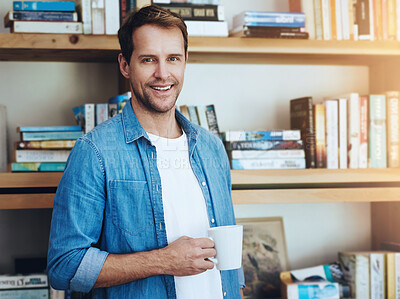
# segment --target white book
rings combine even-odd
[[[347,162],[348,158],[347,154],[348,152],[348,147],[347,128],[348,130],[347,121],[347,99],[345,98],[340,98],[338,99],[339,111],[339,168],[344,169],[348,168]]]
[[[336,9],[336,34],[337,40],[343,40],[343,28],[342,24],[343,14],[342,8],[343,2],[342,0],[337,0],[335,1]]]
[[[342,8],[341,17],[342,21],[341,24],[342,26],[343,40],[350,40],[350,29],[349,18],[350,20],[349,13],[349,4],[348,2],[353,0],[338,0],[339,2],[341,1],[341,10]]]
[[[322,19],[321,4],[320,0],[314,0],[314,16],[315,34],[315,39],[318,40],[322,40],[323,38],[322,23]]]
[[[334,100],[325,100],[326,114],[326,138],[327,146],[326,144],[327,164],[327,169],[338,169],[339,165],[338,152],[339,143],[338,134],[338,101]]]
[[[231,153],[231,158],[234,159],[261,159],[282,158],[305,158],[305,154],[304,150],[249,150],[232,150]]]
[[[400,41],[400,0],[396,0],[396,28],[397,40]]]
[[[199,120],[200,126],[201,126],[207,130],[209,130],[206,114],[206,109],[204,105],[199,105],[198,104],[197,109]]]
[[[80,20],[83,24],[83,33],[86,34],[92,34],[92,15],[91,0],[75,0],[76,5],[76,9],[79,13]]]
[[[15,158],[16,162],[66,162],[70,153],[71,150],[15,150]]]
[[[335,282],[323,281],[319,281],[317,282],[310,282],[292,283],[287,285],[286,294],[287,292],[287,299],[312,298],[336,299],[340,299],[341,290],[340,290],[339,283]],[[325,290],[329,290],[329,294],[327,291]],[[322,296],[319,294],[323,294]]]
[[[105,34],[105,9],[104,5],[105,5],[104,0],[91,0],[92,17],[92,34],[97,34],[101,35]]]
[[[313,40],[316,38],[315,18],[314,17],[314,8],[313,1],[309,0],[302,0],[301,3],[302,8],[302,12],[305,13],[306,30],[309,34],[309,38]]]
[[[395,287],[396,299],[400,299],[400,253],[396,253],[395,256]]]
[[[227,37],[228,35],[228,23],[225,21],[194,21],[186,20],[185,22],[187,27],[188,35],[191,36],[208,36],[223,37]]]
[[[109,35],[115,35],[117,34],[120,27],[120,11],[119,0],[105,0],[105,33]]]
[[[305,158],[291,158],[283,159],[274,158],[270,159],[231,159],[232,169],[305,169]]]
[[[83,104],[84,108],[85,126],[85,133],[87,133],[91,131],[95,126],[95,104]]]
[[[364,252],[339,252],[339,261],[342,267],[343,271],[344,278],[350,286],[351,298],[359,299],[363,299],[370,298],[370,265],[369,267],[370,259],[369,254]]]
[[[6,139],[7,133],[7,119],[6,106],[2,105],[0,105],[0,172],[6,172],[7,170],[7,137]]]
[[[46,274],[33,274],[29,275],[0,275],[0,290],[3,289],[14,289],[35,288],[43,288],[48,286],[48,278]]]
[[[330,4],[330,0],[322,0],[321,3],[322,19],[323,39],[326,40],[330,40],[332,39],[331,34],[331,17],[330,8],[331,10]]]
[[[60,22],[38,21],[14,21],[11,28],[11,32],[16,33],[47,33],[66,34],[70,33],[71,34],[83,34],[83,28],[81,22]]]
[[[349,168],[358,168],[360,167],[359,163],[360,159],[360,130],[361,126],[360,117],[360,102],[358,93],[352,93],[347,95],[348,101],[348,142],[349,146],[348,157]]]
[[[386,287],[385,282],[385,272],[386,274],[385,265],[385,253],[374,252],[370,254],[370,299],[385,299],[385,291]]]

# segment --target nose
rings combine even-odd
[[[168,79],[170,73],[169,72],[167,63],[163,61],[161,61],[158,63],[157,64],[154,75],[157,79],[159,79],[163,80]]]

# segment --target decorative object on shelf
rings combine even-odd
[[[251,299],[268,298],[273,298],[280,297],[280,272],[285,271],[289,269],[289,264],[283,222],[283,217],[272,217],[268,218],[255,218],[237,219],[237,223],[243,225],[243,263],[242,261],[246,284],[244,291],[245,298]]]

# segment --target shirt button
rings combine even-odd
[[[224,292],[223,294],[224,298],[226,296],[226,292]]]
[[[211,219],[211,222],[214,223],[216,221],[213,219]]]
[[[202,185],[202,186],[206,186],[206,184],[203,180]]]

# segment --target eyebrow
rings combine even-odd
[[[138,56],[139,59],[146,58],[157,58],[157,56],[156,55],[148,54],[143,54]],[[168,54],[168,57],[172,57],[170,56],[177,57],[184,57],[184,55],[182,54]]]

